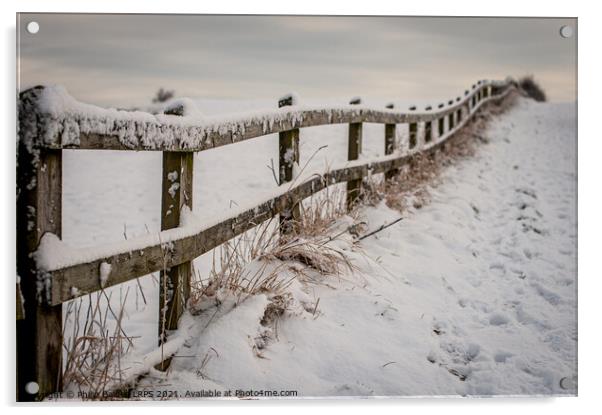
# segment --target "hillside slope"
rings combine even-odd
[[[138,389],[176,391],[183,397],[187,391],[216,390],[247,391],[247,396],[262,396],[260,390],[297,391],[297,396],[363,396],[575,394],[577,369],[576,280],[577,231],[576,202],[576,108],[574,104],[541,104],[522,98],[514,108],[492,122],[475,157],[446,168],[440,185],[431,190],[432,201],[420,209],[407,211],[402,221],[354,245],[349,237],[337,243],[359,269],[354,273],[317,281],[295,281],[289,290],[292,299],[286,312],[270,327],[260,324],[271,298],[267,294],[251,297],[236,305],[226,299],[218,308],[208,309],[195,316],[185,315],[181,323],[190,336],[178,353],[167,376],[154,371],[139,383]],[[400,216],[383,204],[361,211],[371,230]]]

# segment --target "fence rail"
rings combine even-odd
[[[363,178],[371,174],[384,173],[388,179],[416,155],[435,152],[487,102],[504,98],[516,84],[512,80],[501,82],[478,82],[462,96],[439,105],[438,110],[399,112],[390,105],[381,110],[362,106],[359,100],[347,107],[314,109],[298,108],[290,99],[279,102],[279,109],[266,113],[257,113],[236,119],[199,121],[175,115],[106,110],[78,103],[54,90],[37,86],[21,93],[19,103],[17,258],[17,269],[20,282],[17,286],[17,315],[23,318],[17,321],[18,352],[18,399],[25,400],[33,398],[25,392],[25,384],[34,379],[40,387],[40,397],[61,387],[60,370],[62,339],[61,303],[154,272],[161,271],[161,305],[163,326],[159,327],[160,336],[170,329],[175,329],[188,297],[192,260],[240,234],[277,215],[281,216],[280,227],[284,231],[302,200],[333,184],[347,182],[347,202],[349,207],[355,203]],[[61,235],[62,149],[94,149],[163,151],[161,233],[127,241],[83,254],[75,250],[71,258],[52,258]],[[273,197],[210,226],[179,227],[184,209],[192,209],[193,153],[279,132],[279,158],[280,184]],[[299,160],[299,128],[342,123],[349,124],[348,163],[321,175],[293,181],[292,163]],[[375,160],[361,160],[363,122],[385,124],[384,143],[385,156]],[[398,124],[408,124],[409,145],[406,149],[396,148],[396,129]]]

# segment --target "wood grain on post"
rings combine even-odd
[[[416,147],[417,143],[417,130],[418,124],[416,123],[410,123],[409,126],[409,149],[412,149]]]
[[[423,125],[425,125],[424,129],[425,141],[426,143],[430,143],[432,140],[432,136],[433,122],[429,121],[428,121]]]
[[[182,207],[186,206],[192,210],[193,184],[193,168],[194,152],[163,152],[162,177],[161,231],[179,227]],[[190,285],[192,273],[192,263],[188,261],[172,267],[163,269],[160,275],[159,338],[159,345],[166,340],[166,330],[177,330],[178,321],[184,311],[190,292]],[[165,245],[162,249],[164,258],[170,256],[177,255],[170,243]]]
[[[406,166],[416,158],[416,154],[405,154],[391,159],[366,163],[329,171],[293,185],[290,190],[282,193],[236,215],[186,237],[174,238],[170,243],[173,247],[173,254],[167,257],[167,268],[192,260],[201,255],[290,208],[300,201],[331,185],[361,178],[373,174],[379,174]],[[118,253],[100,257],[84,262],[78,262],[47,272],[52,280],[52,304],[57,305],[75,298],[101,289],[98,274],[99,267],[104,262],[112,264],[111,273],[103,288],[116,285],[158,271],[164,268],[163,243],[156,243],[151,246],[145,245],[143,254],[132,256],[132,249],[126,249]],[[447,140],[439,140],[424,150],[421,154],[433,155],[446,144]],[[494,102],[502,99],[512,90],[508,89],[501,92]],[[74,286],[79,288],[78,294],[73,294],[69,288]]]
[[[18,152],[17,183],[19,192],[17,202],[17,267],[23,299],[24,319],[17,321],[17,401],[40,400],[49,394],[62,389],[62,305],[52,306],[48,305],[49,287],[50,280],[37,270],[35,263],[30,254],[36,250],[43,235],[50,232],[61,238],[62,193],[62,150],[28,149],[21,136]],[[37,383],[39,391],[33,394],[27,392],[26,385],[31,382]],[[20,108],[20,124],[29,114],[21,114],[24,109]]]
[[[385,155],[389,155],[394,153],[395,149],[396,129],[396,124],[385,124]],[[385,179],[389,180],[397,174],[397,170],[393,169],[385,173]],[[389,104],[385,107],[388,109],[393,109],[395,104]]]
[[[362,122],[349,124],[348,143],[348,160],[350,161],[358,159],[362,151]],[[355,179],[347,181],[347,209],[351,210],[356,202],[357,202],[361,194],[361,190],[362,178]],[[355,98],[350,101],[351,106],[361,104],[361,98]]]
[[[299,164],[300,159],[299,144],[299,128],[288,130],[279,133],[279,163],[278,167],[279,175],[279,185],[290,182],[294,179],[294,166]],[[289,233],[293,230],[295,221],[300,220],[300,207],[298,203],[290,211],[286,211],[280,214],[280,233],[283,234]],[[279,100],[278,104],[279,108],[294,105],[292,94]]]

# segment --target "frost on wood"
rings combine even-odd
[[[180,186],[179,182],[177,182],[178,176],[178,172],[179,171],[176,170],[172,171],[167,174],[167,178],[171,183],[170,188],[169,186],[168,192],[172,199],[174,199],[178,190]],[[171,209],[170,209],[169,209],[167,213],[168,215],[171,213]],[[170,208],[172,208],[174,206],[170,204]]]
[[[168,173],[167,177],[170,182],[175,182],[178,178],[178,172],[179,171],[175,170]]]
[[[292,163],[296,160],[294,160],[295,155],[294,151],[292,148],[288,148],[285,153],[284,155],[284,159],[285,163],[290,165]]]
[[[354,101],[355,105],[305,107],[298,105],[298,98],[295,93],[288,95],[293,105],[250,112],[206,117],[196,110],[193,100],[182,98],[169,103],[167,107],[151,108],[150,111],[159,113],[120,110],[112,108],[103,108],[78,102],[61,86],[47,86],[26,91],[22,94],[19,106],[20,137],[32,151],[37,146],[77,147],[82,145],[81,137],[94,137],[94,146],[98,146],[98,140],[107,140],[107,148],[122,148],[156,150],[189,150],[199,151],[228,144],[249,138],[299,127],[305,122],[304,126],[321,125],[328,123],[346,123],[351,118],[363,116],[365,122],[381,122],[383,116],[394,117],[394,122],[407,122],[407,113],[394,113],[381,107],[368,107]],[[437,115],[432,113],[426,114],[412,113],[412,118]],[[489,82],[490,86],[506,86],[506,82]],[[162,113],[166,111],[181,117]]]
[[[178,182],[173,182],[168,190],[169,195],[170,193],[171,198],[175,198],[177,192],[180,186]]]
[[[102,287],[106,286],[109,276],[111,272],[111,266],[110,264],[106,262],[102,262],[100,265],[99,272],[100,286]]]
[[[94,262],[97,268],[103,260],[118,266],[113,257],[119,255],[131,255],[143,249],[162,246],[167,250],[174,246],[173,242],[178,242],[201,233],[216,225],[224,225],[228,220],[234,232],[246,226],[235,219],[240,215],[244,215],[245,220],[262,220],[272,214],[275,205],[284,210],[284,196],[292,190],[290,184],[274,188],[250,198],[230,209],[208,218],[203,217],[188,224],[186,218],[182,218],[179,227],[164,231],[145,235],[116,243],[86,248],[75,248],[69,247],[53,234],[45,234],[35,257],[38,269],[49,272],[52,277],[62,278],[61,275],[73,275],[74,270],[65,270],[68,268]],[[404,156],[393,154],[385,157],[380,156],[336,163],[328,168],[329,171],[339,171],[336,176],[330,174],[320,175],[314,168],[301,171],[298,165],[293,165],[293,174],[295,178],[295,188],[303,186],[309,180],[313,188],[316,173],[325,179],[322,180],[334,183],[338,180],[348,180],[344,177],[372,174],[371,168],[377,167],[376,173],[388,168]],[[77,283],[71,282],[58,288],[53,287],[53,301],[57,301],[69,293],[70,285],[76,285],[86,291],[99,288],[92,286],[83,286]],[[176,169],[167,173],[166,179],[173,185],[178,184],[171,188],[172,197],[179,188],[178,177],[180,172]],[[420,144],[420,149],[424,150],[441,142],[445,137],[429,142],[429,146]],[[260,203],[262,208],[258,218],[250,214]],[[115,274],[107,284],[116,284],[120,276]],[[348,169],[362,167],[350,173]],[[48,284],[52,280],[48,279],[41,286]],[[482,99],[477,106],[487,101]],[[302,192],[307,192],[307,185]],[[377,164],[370,164],[373,160]]]

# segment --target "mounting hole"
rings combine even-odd
[[[573,29],[571,26],[565,25],[560,28],[560,33],[561,37],[566,38],[571,38],[573,35]]]
[[[567,390],[575,389],[576,385],[576,379],[573,377],[562,377],[564,378],[560,379],[559,385],[562,389]]]
[[[35,382],[31,381],[33,382],[28,382],[25,386],[25,388],[26,392],[32,395],[34,395],[38,393],[39,391],[39,385]]]
[[[38,23],[34,21],[32,21],[27,24],[27,31],[31,34],[35,34],[39,31],[40,27]]]

